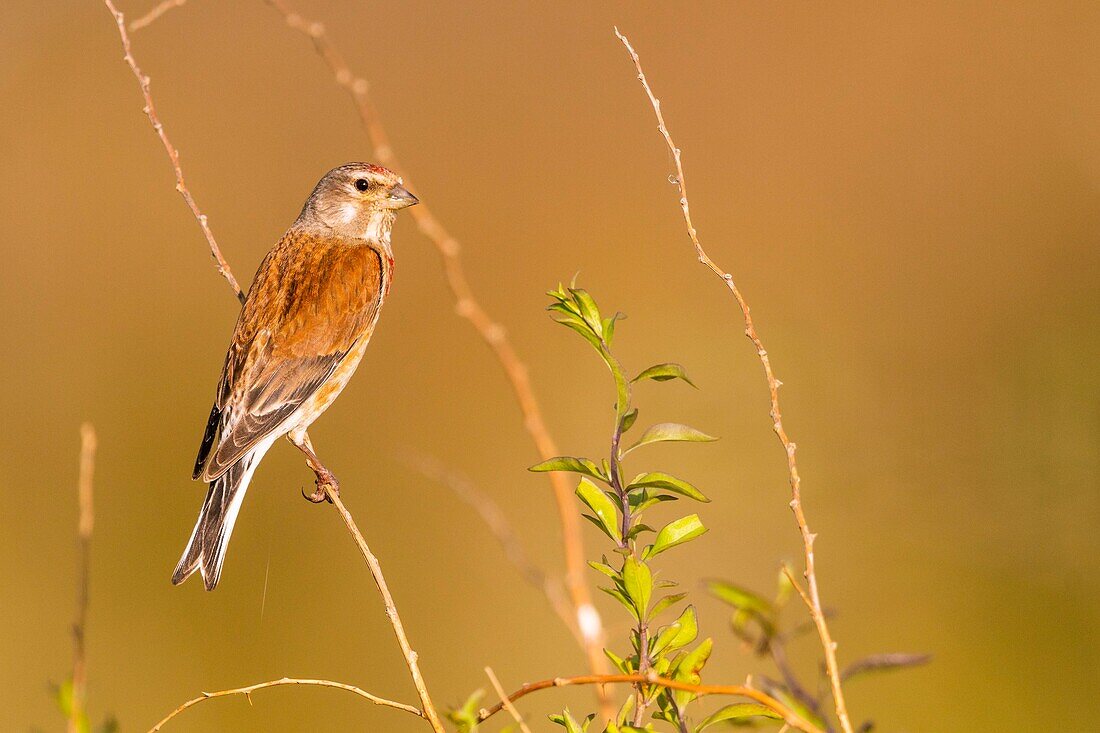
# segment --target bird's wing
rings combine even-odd
[[[292,231],[264,258],[238,321],[226,359],[213,408],[195,466],[195,477],[208,481],[216,479],[262,439],[280,427],[326,381],[354,345],[371,334],[384,294],[388,268],[379,252],[366,245]]]

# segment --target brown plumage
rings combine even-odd
[[[339,394],[357,367],[376,324],[394,269],[389,235],[397,210],[417,202],[390,170],[369,164],[353,163],[331,170],[317,185],[296,221],[263,261],[257,271],[235,328],[192,477],[209,483],[208,494],[188,544],[173,575],[175,585],[199,570],[209,591],[217,585],[233,525],[256,465],[277,438],[285,435],[306,454],[309,465],[334,487],[335,481],[314,454],[306,430]]]

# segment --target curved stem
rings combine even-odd
[[[401,710],[423,718],[422,711],[412,706],[378,697],[355,686],[327,680],[315,679],[285,678],[241,687],[202,694],[185,702],[170,713],[150,729],[148,733],[156,733],[169,721],[189,708],[211,699],[235,695],[244,695],[251,702],[251,693],[257,690],[278,686],[293,685],[328,687],[347,691],[366,699],[374,704]]]
[[[615,33],[627,50],[637,71],[639,79],[655,113],[659,130],[673,157],[680,196],[679,202],[688,232],[699,260],[723,281],[734,297],[742,314],[745,326],[745,334],[751,341],[763,367],[770,395],[770,413],[773,429],[785,450],[792,498],[789,504],[794,514],[804,546],[805,564],[804,574],[809,586],[810,612],[823,649],[837,715],[844,733],[853,733],[843,694],[836,652],[837,644],[831,637],[820,599],[815,567],[814,545],[817,535],[810,530],[802,505],[800,477],[795,457],[796,445],[789,437],[784,428],[779,404],[778,391],[782,383],[776,378],[766,351],[752,321],[749,307],[733,280],[732,274],[724,271],[708,256],[701,244],[691,218],[686,181],[681,158],[681,150],[675,144],[666,126],[659,101],[654,94],[642,69],[639,57],[627,38],[615,28]]]
[[[331,485],[325,485],[324,489],[328,498],[336,508],[356,543],[368,566],[385,605],[386,614],[390,621],[405,659],[423,707],[423,715],[429,722],[436,733],[446,732],[429,695],[418,665],[418,655],[411,647],[378,560],[367,544],[350,513],[344,505],[339,495]]]
[[[568,677],[556,677],[525,685],[507,697],[508,702],[512,702],[536,691],[560,687],[596,684],[600,685],[624,683],[633,685],[639,683],[659,686],[670,689],[688,691],[700,696],[707,695],[726,695],[743,697],[754,701],[768,708],[781,716],[786,723],[805,733],[823,733],[819,728],[802,718],[796,713],[778,700],[754,688],[738,685],[695,685],[661,677],[652,672],[647,674],[587,675]],[[482,722],[504,709],[503,702],[479,713],[478,721]]]
[[[131,44],[123,14],[116,8],[111,0],[105,0],[105,4],[115,18],[124,52],[124,59],[138,82],[145,104],[143,110],[160,140],[171,162],[176,179],[176,188],[197,220],[205,238],[219,274],[226,280],[241,303],[245,302],[245,295],[234,276],[229,265],[223,256],[208,223],[207,216],[202,213],[185,183],[178,150],[169,139],[157,115],[150,89],[150,78],[142,72],[132,54]]]

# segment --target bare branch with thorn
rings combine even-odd
[[[688,233],[699,261],[721,279],[734,297],[741,312],[745,327],[744,333],[752,343],[763,367],[769,390],[772,426],[785,451],[792,497],[790,504],[803,541],[806,567],[804,573],[809,586],[809,595],[805,596],[823,648],[837,715],[844,733],[853,733],[841,685],[841,677],[836,653],[837,645],[831,636],[821,604],[815,567],[814,544],[817,535],[811,532],[802,506],[801,481],[795,456],[796,445],[789,437],[783,426],[778,394],[781,383],[775,376],[768,354],[755,328],[747,302],[734,282],[732,274],[719,267],[704,250],[692,221],[681,151],[675,144],[667,128],[659,100],[652,91],[641,65],[640,58],[626,37],[616,28],[615,33],[626,49],[635,67],[638,77],[656,116],[659,131],[672,155],[675,168],[675,179],[680,195],[679,202]]]

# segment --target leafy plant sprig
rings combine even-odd
[[[757,685],[765,692],[780,701],[803,718],[828,733],[833,733],[836,728],[828,713],[826,693],[828,687],[818,680],[810,685],[802,681],[788,660],[787,644],[801,635],[813,631],[812,620],[788,628],[784,628],[783,611],[797,588],[791,568],[784,566],[778,574],[777,587],[773,600],[728,581],[715,579],[706,582],[709,594],[733,608],[730,624],[732,632],[759,658],[770,657],[781,678],[776,680],[764,675],[753,675]],[[854,662],[841,672],[842,682],[867,673],[914,667],[927,663],[931,658],[928,654],[888,653],[870,655]],[[860,724],[856,730],[865,733],[873,729],[873,722],[869,720]]]
[[[651,425],[628,447],[623,440],[640,415],[633,403],[633,386],[639,382],[681,380],[694,387],[681,365],[670,363],[655,364],[631,379],[611,349],[620,312],[604,318],[591,295],[581,288],[560,286],[549,293],[554,320],[576,332],[594,348],[610,371],[616,390],[613,427],[607,457],[597,461],[586,457],[559,456],[530,467],[534,472],[565,471],[580,474],[576,495],[590,512],[583,515],[613,542],[612,551],[622,559],[613,562],[606,557],[589,565],[612,582],[601,589],[622,605],[634,621],[630,636],[631,652],[622,657],[607,649],[605,653],[622,674],[649,673],[697,685],[713,646],[709,638],[692,647],[699,634],[696,609],[689,604],[673,622],[657,626],[658,617],[686,598],[686,593],[661,593],[676,586],[674,582],[656,579],[652,563],[656,557],[707,532],[698,515],[693,512],[672,521],[657,530],[642,521],[643,513],[656,505],[685,498],[700,502],[710,501],[695,485],[668,473],[650,470],[625,479],[624,460],[635,450],[657,442],[709,442],[717,439],[688,425],[668,422]],[[689,731],[685,710],[695,694],[637,682],[633,693],[606,728],[609,733],[654,730],[646,716],[669,723],[683,733]],[[593,715],[578,722],[568,710],[550,718],[571,733],[586,731]]]

